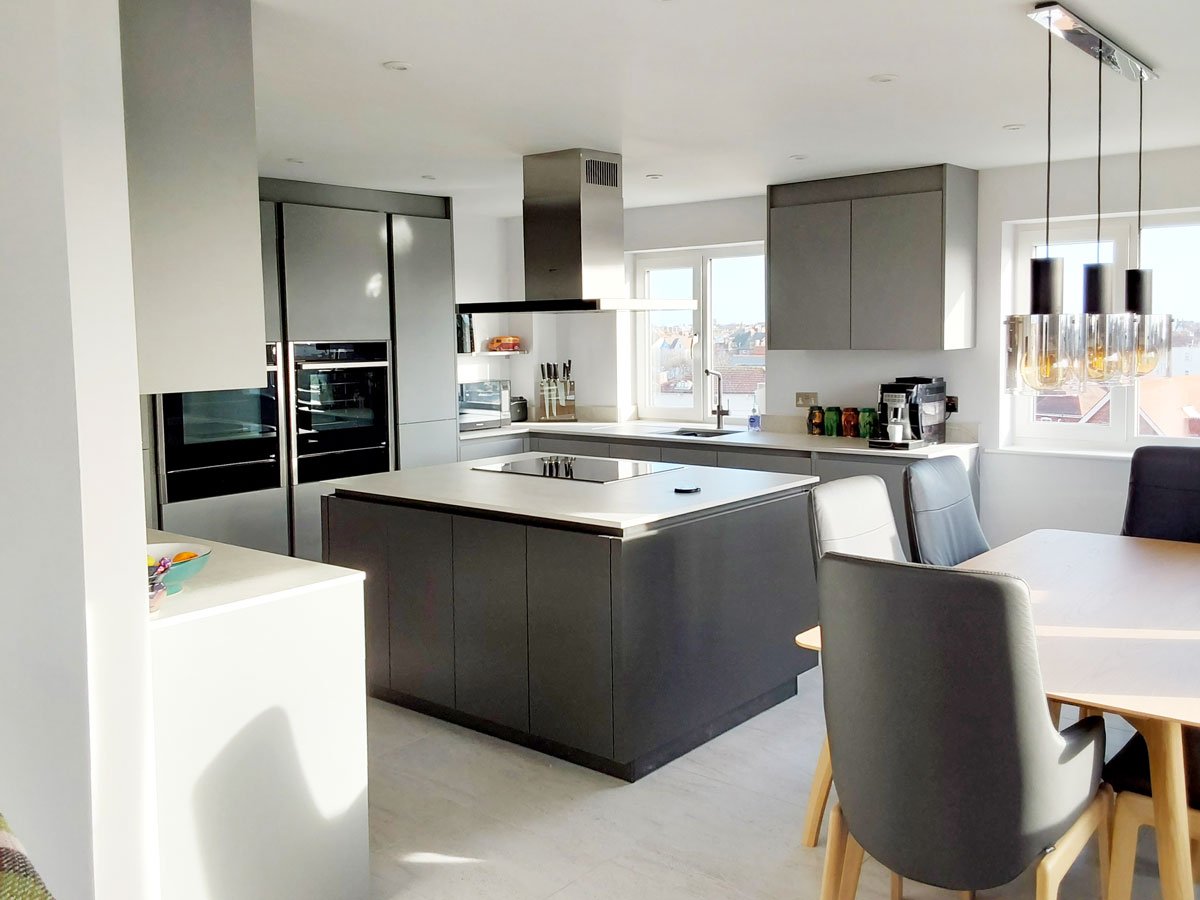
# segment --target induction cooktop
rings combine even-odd
[[[555,455],[475,466],[474,470],[597,483],[606,483],[679,469],[679,465],[633,460]]]

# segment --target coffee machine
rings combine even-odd
[[[884,449],[911,449],[945,441],[946,401],[946,387],[943,377],[901,377],[880,385],[878,413],[874,432],[868,446]]]

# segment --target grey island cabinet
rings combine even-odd
[[[815,656],[795,648],[793,636],[816,622],[807,525],[808,490],[818,479],[812,476],[681,466],[605,484],[475,470],[471,461],[341,480],[324,500],[324,557],[330,562],[366,571],[367,684],[374,696],[447,719],[631,781],[795,693],[797,675],[815,664]],[[487,463],[539,457],[520,453]],[[696,493],[676,493],[683,486],[701,488]]]

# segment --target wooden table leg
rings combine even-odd
[[[822,745],[812,783],[803,827],[802,842],[803,846],[812,848],[817,846],[823,817],[832,785],[832,771],[828,738],[826,738]]]
[[[1146,741],[1149,752],[1152,796],[1155,816],[1155,834],[1158,851],[1161,889],[1164,900],[1193,900],[1190,840],[1183,751],[1182,727],[1180,723],[1157,720],[1143,720],[1138,726]]]

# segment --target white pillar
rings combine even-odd
[[[0,7],[0,111],[7,139],[0,141],[0,381],[9,404],[0,426],[0,770],[0,805],[56,897],[135,900],[157,896],[157,872],[149,718],[142,500],[134,323],[117,0],[6,0]]]

